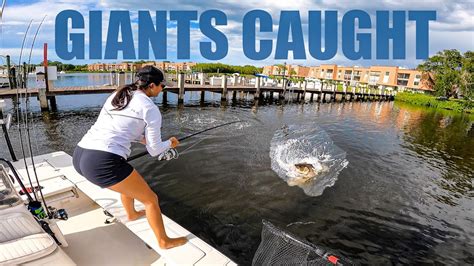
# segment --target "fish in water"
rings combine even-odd
[[[301,185],[308,182],[318,175],[320,173],[325,172],[329,169],[326,168],[328,167],[323,164],[320,165],[320,169],[316,169],[313,164],[305,163],[296,163],[298,164],[294,164],[296,174],[298,175],[288,180],[288,183],[290,186]]]

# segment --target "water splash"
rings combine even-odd
[[[313,125],[289,125],[277,130],[271,141],[270,154],[272,169],[285,181],[291,186],[297,185],[304,190],[305,194],[312,196],[318,196],[322,194],[325,188],[334,185],[340,172],[348,165],[345,152],[334,144],[327,133],[318,127]],[[315,177],[302,176],[296,169],[295,165],[301,163],[311,164],[314,170]]]

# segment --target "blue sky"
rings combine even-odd
[[[103,33],[105,42],[105,34],[107,30],[108,14],[109,10],[130,10],[132,18],[137,17],[137,10],[150,10],[152,15],[157,10],[197,10],[199,14],[206,10],[213,9],[222,10],[227,16],[229,25],[218,28],[225,33],[229,41],[229,51],[227,56],[219,62],[233,64],[251,64],[259,66],[284,62],[273,59],[274,54],[264,61],[253,61],[246,58],[242,51],[242,18],[249,11],[255,9],[263,9],[271,14],[274,22],[274,33],[264,36],[276,39],[280,10],[299,10],[302,18],[306,49],[307,51],[307,11],[312,10],[337,10],[340,17],[347,11],[353,9],[361,9],[370,14],[374,25],[376,10],[437,10],[437,22],[430,22],[430,55],[444,49],[474,50],[474,1],[443,1],[439,0],[419,1],[398,0],[366,1],[359,1],[315,0],[311,1],[295,0],[290,1],[258,0],[225,1],[217,0],[188,1],[184,0],[123,0],[119,1],[109,0],[61,0],[57,1],[47,0],[7,0],[7,5],[4,12],[0,35],[0,55],[10,54],[16,62],[20,53],[23,35],[30,20],[34,20],[31,32],[35,31],[43,16],[47,15],[46,21],[41,30],[32,54],[32,62],[37,63],[42,59],[42,43],[49,42],[49,59],[58,60],[54,48],[54,23],[56,15],[61,11],[67,9],[79,10],[84,16],[88,28],[87,17],[89,10],[102,10],[104,14]],[[327,61],[319,61],[311,58],[307,52],[308,60],[293,60],[290,52],[290,59],[284,61],[288,63],[304,65],[315,65],[333,63],[344,65],[397,65],[405,67],[414,67],[422,61],[415,59],[415,34],[413,22],[407,22],[407,30],[406,45],[407,56],[406,60],[364,60],[352,61],[345,58],[339,42],[338,54],[332,59]],[[207,40],[196,27],[191,30],[191,61],[206,62],[199,52],[199,41]],[[168,31],[168,60],[176,61],[176,28],[170,24]],[[76,64],[91,63],[97,60],[74,60],[69,62]],[[27,39],[25,53],[29,54],[32,34]],[[372,29],[372,46],[375,50],[375,29]],[[137,27],[136,21],[132,23],[136,41]],[[372,51],[373,59],[376,52]],[[276,48],[273,44],[273,53]]]

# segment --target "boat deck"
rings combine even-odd
[[[175,222],[163,215],[166,231],[170,237],[186,236],[189,242],[182,246],[167,250],[160,249],[153,233],[145,217],[134,221],[127,221],[125,211],[121,204],[120,197],[118,193],[95,186],[75,171],[72,165],[72,157],[62,151],[34,157],[40,182],[49,205],[59,208],[66,208],[70,213],[71,219],[58,223],[70,244],[65,250],[79,265],[86,252],[91,252],[90,257],[103,258],[102,263],[110,260],[112,264],[117,264],[117,260],[109,258],[115,256],[125,256],[124,260],[131,259],[136,253],[148,260],[141,263],[137,260],[127,264],[154,264],[159,265],[164,263],[175,265],[237,265],[220,252]],[[29,186],[23,160],[14,163],[26,186]],[[100,208],[112,214],[117,222],[107,226],[103,225],[106,217]],[[128,249],[124,252],[118,243],[122,242],[121,238],[134,242],[126,244],[136,248],[136,252]],[[143,205],[136,201],[136,209],[144,209]],[[120,232],[120,238],[112,236],[111,232]],[[101,248],[91,248],[91,245],[102,244]],[[146,247],[145,243],[153,250],[143,251]],[[30,166],[30,177],[34,175]],[[115,250],[110,248],[118,245]],[[76,246],[75,250],[70,248]],[[103,264],[98,262],[94,264]]]
[[[95,204],[89,204],[80,208],[72,209],[68,209],[70,217],[67,221],[59,221],[58,225],[65,236],[66,240],[69,244],[67,248],[63,248],[66,254],[78,265],[101,265],[105,266],[122,265],[166,265],[164,258],[160,256],[157,252],[145,246],[142,240],[120,223],[104,224],[106,218],[101,207]]]

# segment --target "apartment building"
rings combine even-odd
[[[262,73],[262,74],[267,75],[284,75],[294,77],[308,77],[311,68],[309,67],[297,65],[272,65],[270,66],[264,66]]]
[[[319,77],[320,69],[320,67],[318,66],[313,66],[309,68],[308,76],[306,77],[310,78],[315,79]]]
[[[149,61],[151,62],[139,63],[130,62],[114,63],[100,63],[92,64],[88,65],[88,70],[91,71],[132,71],[134,72],[147,65],[151,65],[159,68],[165,71],[191,71],[192,66],[197,64],[193,62],[161,62]]]
[[[142,67],[142,65],[137,63],[127,62],[124,62],[120,63],[103,63],[89,64],[88,67],[88,71],[136,71]]]
[[[304,77],[329,81],[329,80],[350,86],[356,86],[374,88],[379,89],[398,90],[402,91],[407,90],[423,92],[426,91],[433,91],[434,80],[432,75],[428,73],[423,73],[417,70],[405,69],[394,66],[373,66],[369,67],[347,66],[340,66],[333,64],[325,64],[318,66],[306,67],[305,71],[300,72]],[[269,75],[277,75],[284,74],[278,68],[278,66],[264,66],[264,74]]]
[[[329,65],[321,65],[320,68],[320,72],[318,77],[317,77],[318,79],[331,80],[336,80],[337,74],[337,70],[338,66],[333,64]]]
[[[290,68],[289,72],[291,76],[301,77],[305,77],[304,78],[308,76],[310,69],[309,67],[297,65],[291,65]]]

